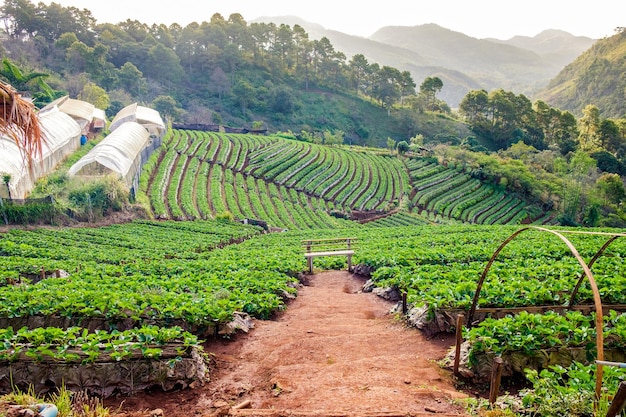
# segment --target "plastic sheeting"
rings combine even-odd
[[[113,173],[118,174],[131,187],[134,179],[141,166],[141,153],[150,143],[149,133],[143,126],[135,122],[127,122],[122,124],[114,131],[97,145],[87,154],[72,166],[68,172],[71,176],[100,177]]]
[[[11,177],[7,190],[7,186],[3,180],[0,186],[0,196],[3,198],[13,197],[14,198],[23,198],[27,191],[32,188],[32,180],[28,172],[23,156],[13,139],[4,136],[0,138],[0,175],[9,174]]]
[[[106,126],[107,122],[107,118],[104,110],[96,108],[94,110],[92,122],[92,127],[95,129],[104,129]]]
[[[52,102],[43,108],[40,112],[40,114],[44,114],[56,108],[62,112],[72,117],[79,125],[84,132],[92,122],[96,109],[94,105],[84,101],[69,98],[69,96],[64,96]]]
[[[161,137],[166,129],[165,125],[158,111],[146,107],[140,106],[139,107],[136,102],[120,110],[113,119],[109,128],[111,132],[115,130],[120,126],[127,122],[132,121],[141,124],[152,136]]]
[[[0,184],[0,196],[5,198],[10,196],[12,198],[22,199],[26,197],[37,180],[53,171],[62,161],[80,147],[80,135],[81,129],[77,122],[71,117],[57,109],[38,115],[43,143],[41,156],[36,156],[31,167],[29,169],[27,161],[11,137],[0,137],[0,173],[6,173],[11,175],[8,190],[5,184]]]

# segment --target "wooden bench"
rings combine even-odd
[[[354,255],[354,246],[356,242],[357,238],[336,238],[334,239],[302,240],[302,244],[305,252],[304,255],[307,261],[310,273],[313,273],[313,259],[317,257],[334,256],[347,256],[348,271],[352,272],[352,255]]]

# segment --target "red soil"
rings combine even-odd
[[[463,409],[452,400],[467,396],[455,388],[450,374],[436,363],[445,356],[454,341],[449,335],[428,340],[417,330],[408,327],[389,313],[392,304],[370,293],[361,293],[362,279],[346,272],[332,271],[309,276],[306,285],[300,288],[296,299],[289,304],[287,309],[272,321],[256,321],[254,330],[227,340],[208,341],[205,348],[214,360],[210,383],[172,393],[154,392],[106,401],[114,417],[131,417],[157,415],[176,417],[197,415],[300,416],[465,416]]]

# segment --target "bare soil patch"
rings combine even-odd
[[[255,328],[230,340],[209,340],[205,347],[215,360],[210,383],[177,392],[146,392],[132,397],[108,400],[106,405],[117,415],[140,416],[160,414],[169,417],[198,415],[347,416],[432,416],[465,415],[462,409],[452,401],[467,396],[455,388],[451,374],[436,363],[445,356],[454,341],[453,337],[441,336],[428,340],[416,329],[409,328],[390,313],[391,303],[370,293],[361,293],[363,278],[342,271],[331,271],[310,276],[286,310],[271,321],[255,321]],[[245,409],[237,409],[236,405],[244,405]]]

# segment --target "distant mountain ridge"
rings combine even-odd
[[[604,38],[594,43],[591,47],[562,69],[537,96],[546,102],[558,108],[567,109],[580,116],[587,105],[591,104],[598,107],[602,116],[608,118],[621,118],[626,117],[626,76],[626,29],[616,30],[613,36]]]
[[[391,26],[383,27],[367,38],[326,29],[322,26],[293,16],[263,17],[253,20],[259,22],[294,25],[298,24],[304,28],[312,39],[328,38],[336,50],[342,51],[349,59],[356,54],[363,54],[370,62],[410,71],[418,87],[426,77],[436,76],[442,79],[444,86],[439,96],[452,107],[457,107],[461,99],[472,89],[484,89],[489,91],[495,88],[501,88],[531,97],[538,91],[547,86],[550,80],[565,66],[593,45],[596,40],[585,37],[575,36],[563,31],[551,29],[542,32],[534,37],[516,36],[508,40],[479,39],[432,24],[413,26]]]

